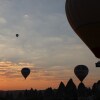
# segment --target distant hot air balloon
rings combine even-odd
[[[74,72],[75,74],[81,82],[83,81],[86,76],[87,76],[89,71],[87,67],[84,65],[79,65],[75,67]]]
[[[21,72],[24,78],[26,79],[27,77],[30,73],[30,69],[28,68],[22,68]]]
[[[76,33],[85,43],[94,54],[97,58],[100,58],[100,10],[99,12],[100,8],[100,0],[66,0],[66,3],[65,8],[67,17],[70,24],[73,29]]]
[[[16,34],[16,37],[19,37],[19,34]]]

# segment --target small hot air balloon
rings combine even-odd
[[[79,65],[75,67],[74,72],[75,74],[81,82],[83,81],[86,76],[87,76],[89,71],[87,67],[84,65]]]
[[[26,79],[30,73],[30,69],[28,68],[22,68],[21,72],[24,78]]]
[[[19,34],[16,34],[16,37],[19,37]]]
[[[84,42],[89,48],[97,58],[100,58],[100,10],[99,12],[100,6],[100,0],[66,0],[65,8],[67,17],[70,24],[73,29],[76,33]]]

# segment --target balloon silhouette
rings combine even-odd
[[[87,67],[84,65],[79,65],[75,67],[74,72],[75,74],[81,82],[83,81],[86,76],[87,76],[89,71]]]
[[[30,69],[28,68],[22,68],[21,72],[24,78],[26,79],[30,73]]]
[[[19,34],[16,34],[16,37],[19,37]]]
[[[66,14],[66,15],[71,26],[76,33],[84,42],[89,48],[97,58],[100,58],[100,10],[99,12],[100,6],[100,0],[66,0],[65,8]]]

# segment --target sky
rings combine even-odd
[[[78,85],[80,81],[78,79],[75,75],[74,72],[74,68],[78,65],[83,64],[81,65],[86,65],[89,69],[89,73],[85,80],[83,81],[85,85],[91,87],[95,81],[96,83],[100,78],[100,69],[95,67],[95,64],[98,60],[89,49],[85,44],[76,34],[72,29],[66,17],[65,10],[65,0],[0,0],[0,90],[8,90],[31,89],[29,88],[38,89],[45,89],[49,87],[56,88],[57,88],[60,82],[62,81],[66,85],[69,79],[72,78],[75,84]],[[27,79],[25,80],[22,75],[20,70],[24,67],[26,67],[30,68],[31,72]],[[19,35],[17,39],[16,34],[20,34]]]

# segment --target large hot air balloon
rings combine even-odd
[[[87,76],[89,71],[87,67],[84,65],[79,65],[75,67],[74,72],[75,74],[81,82],[83,81],[86,76]]]
[[[30,69],[28,68],[22,68],[21,72],[24,78],[26,79],[27,77],[30,73]]]
[[[69,22],[71,26],[79,37],[82,39],[89,48],[94,54],[97,58],[100,58],[100,0],[66,0],[66,3],[65,8],[67,17]]]

